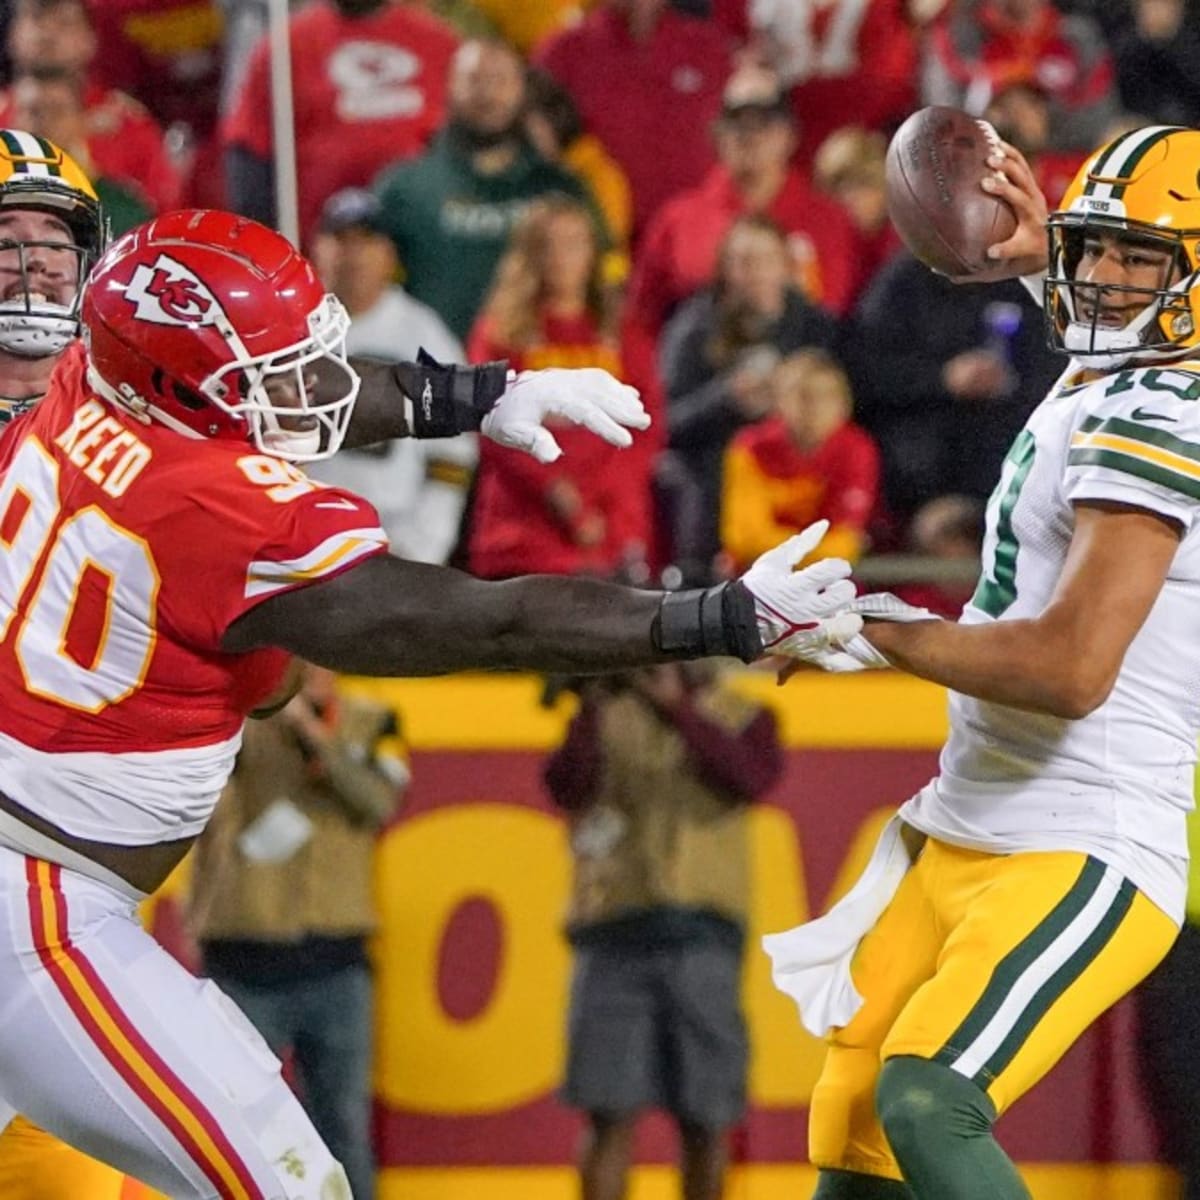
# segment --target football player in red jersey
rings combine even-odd
[[[32,407],[45,391],[56,361],[76,334],[80,292],[83,279],[103,247],[103,225],[97,197],[88,178],[71,157],[54,144],[20,129],[1,129],[0,134],[0,425]],[[50,1137],[23,1117],[17,1116],[0,1099],[0,1194],[10,1200],[87,1197],[91,1200],[114,1200],[130,1194],[133,1186],[120,1172]]]
[[[279,234],[230,213],[178,211],[137,229],[109,248],[84,287],[81,342],[67,349],[42,401],[0,440],[0,1003],[0,1096],[60,1138],[176,1197],[307,1198],[347,1196],[345,1178],[279,1075],[279,1065],[247,1022],[213,985],[193,978],[139,927],[135,904],[161,883],[204,826],[234,760],[244,716],[274,690],[291,654],[346,672],[399,676],[503,665],[578,672],[716,654],[800,653],[854,635],[862,621],[852,613],[824,621],[853,595],[845,562],[791,571],[825,532],[819,525],[760,559],[742,579],[710,590],[663,595],[585,580],[540,576],[495,583],[391,557],[371,506],[352,494],[311,481],[294,464],[385,437],[480,428],[488,436],[550,458],[557,447],[540,422],[548,412],[569,415],[621,442],[643,419],[635,397],[602,372],[506,374],[503,367],[365,366],[362,377],[344,355],[345,311],[320,287],[310,266]]]

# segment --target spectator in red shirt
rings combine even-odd
[[[668,400],[666,427],[671,452],[660,461],[657,480],[670,536],[669,554],[689,586],[710,584],[720,544],[718,523],[723,456],[730,440],[741,427],[766,415],[771,409],[770,376],[782,357],[808,346],[833,350],[839,334],[835,320],[824,310],[810,304],[791,284],[786,240],[780,229],[764,216],[749,214],[736,218],[720,247],[718,265],[712,284],[681,305],[663,331],[660,359]]]
[[[667,0],[608,0],[577,25],[551,36],[536,52],[533,60],[552,74],[573,97],[588,131],[596,135],[625,171],[633,192],[635,240],[664,202],[686,188],[696,185],[713,163],[713,150],[708,131],[721,103],[721,90],[731,69],[730,45],[714,24],[671,10]]]
[[[469,550],[470,570],[484,578],[501,578],[532,572],[642,577],[650,534],[649,456],[641,451],[620,451],[576,428],[554,428],[571,468],[542,464],[498,447],[481,449]],[[595,224],[587,205],[566,196],[548,195],[534,201],[513,232],[510,246],[497,268],[495,283],[468,342],[468,357],[474,362],[506,357],[515,370],[551,367],[602,367],[619,378],[625,375],[604,309],[600,251]]]
[[[984,117],[995,126],[1000,135],[1023,153],[1030,165],[1047,203],[1052,209],[1056,207],[1087,156],[1087,152],[1078,150],[1054,150],[1051,145],[1051,132],[1055,124],[1055,109],[1052,99],[1032,76],[1018,76],[998,86],[983,113]]]
[[[857,276],[857,237],[851,220],[835,202],[817,192],[790,160],[795,146],[794,127],[787,101],[773,76],[757,68],[738,72],[729,82],[716,132],[719,163],[699,186],[667,203],[651,224],[635,260],[628,301],[628,336],[653,340],[673,308],[712,279],[719,245],[738,214],[759,212],[771,218],[787,235],[795,284],[809,298],[840,314],[845,312],[854,295]]]
[[[325,199],[343,187],[368,185],[385,165],[419,154],[444,119],[448,69],[460,39],[450,26],[422,9],[389,0],[316,0],[293,14],[289,22],[301,235],[308,239]],[[272,225],[275,213],[268,40],[264,36],[253,51],[241,89],[233,101],[224,132],[227,186],[231,208]]]
[[[189,207],[225,207],[220,151],[216,135],[222,72],[224,21],[218,0],[87,0],[100,48],[92,67],[99,82],[122,90],[149,108],[179,146],[184,177],[182,204]]]
[[[777,414],[737,434],[726,454],[721,521],[722,542],[733,572],[754,560],[763,550],[821,518],[830,520],[830,529],[812,557],[838,556],[854,562],[865,549],[867,525],[878,495],[880,471],[878,450],[869,434],[850,420],[853,400],[847,376],[832,358],[819,351],[804,351],[786,358],[774,371],[770,386]]]
[[[843,124],[889,132],[916,107],[922,29],[945,5],[948,0],[713,0],[713,17],[764,62],[775,69],[789,90],[799,126],[798,160],[807,165],[828,134]]]
[[[1093,18],[1082,12],[1063,14],[1048,0],[959,0],[930,31],[922,90],[924,103],[953,105],[979,112],[997,87],[1015,78],[1033,79],[1055,102],[1058,111],[1051,131],[1053,148],[1089,150],[1102,141],[1105,130],[1119,113],[1113,64],[1101,30]]]
[[[165,148],[163,132],[157,121],[134,99],[97,81],[93,74],[97,49],[96,35],[84,0],[16,0],[8,36],[8,48],[14,76],[20,72],[56,69],[72,73],[82,86],[86,128],[86,156],[93,173],[115,180],[134,182],[150,212],[165,211],[179,206],[180,177]],[[11,91],[0,92],[0,125],[15,125]]]
[[[83,83],[75,74],[60,68],[47,67],[38,69],[23,69],[15,75],[10,90],[13,125],[44,138],[67,151],[89,177],[96,191],[112,235],[116,236],[147,220],[152,214],[145,196],[135,181],[111,178],[99,172],[89,157],[86,133],[86,114],[83,102]]]
[[[817,152],[813,174],[815,184],[839,204],[851,219],[859,235],[858,278],[854,296],[855,302],[887,259],[900,248],[901,242],[888,217],[885,181],[886,138],[881,133],[858,126],[845,126],[834,131],[821,145]]]

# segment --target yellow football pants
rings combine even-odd
[[[160,1194],[60,1141],[18,1115],[0,1135],[0,1196],[7,1200],[165,1200]]]
[[[984,1088],[1000,1113],[1044,1076],[1079,1036],[1102,1013],[1137,984],[1164,956],[1178,933],[1174,922],[1114,869],[1083,853],[1046,851],[992,856],[929,839],[885,912],[857,948],[852,968],[854,983],[865,1002],[850,1024],[831,1033],[826,1061],[811,1102],[809,1150],[813,1164],[900,1179],[898,1166],[875,1116],[874,1093],[881,1062],[896,1055],[912,1055],[940,1061]]]

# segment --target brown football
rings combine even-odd
[[[903,240],[915,256],[934,271],[958,280],[974,276],[997,266],[985,256],[988,246],[1011,237],[1017,225],[1015,214],[1005,201],[986,193],[980,185],[984,176],[994,170],[985,163],[997,136],[991,126],[951,107],[935,106],[923,108],[906,119],[890,141],[886,161],[886,191],[889,216]]]

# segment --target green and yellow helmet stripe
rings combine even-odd
[[[97,195],[91,181],[71,156],[51,141],[23,130],[9,128],[0,130],[0,207],[28,207],[45,209],[61,216],[73,229],[77,242],[95,257],[103,250],[104,228]]]
[[[1183,128],[1174,126],[1148,126],[1130,132],[1118,138],[1103,150],[1088,172],[1084,194],[1099,199],[1121,200],[1134,175],[1136,169],[1152,148]]]

